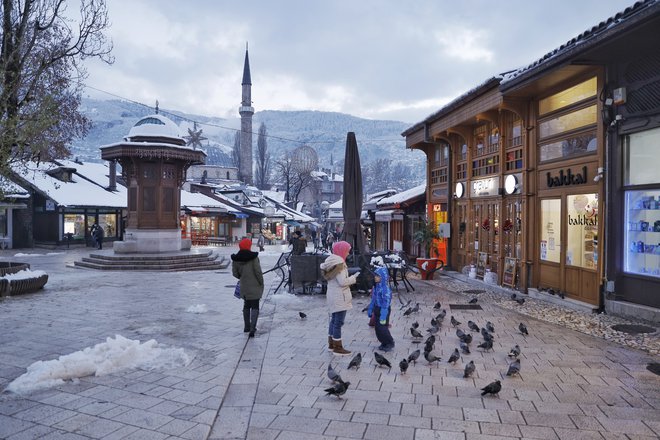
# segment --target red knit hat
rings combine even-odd
[[[245,238],[239,241],[239,249],[244,250],[251,250],[252,242],[253,241],[249,238]]]

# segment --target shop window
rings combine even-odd
[[[499,173],[500,168],[499,165],[499,155],[496,155],[484,158],[475,160],[472,161],[472,176],[476,177]]]
[[[660,189],[648,190],[626,191],[625,202],[626,231],[624,235],[624,271],[627,272],[660,278]]]
[[[64,214],[64,234],[73,234],[73,238],[78,238],[80,239],[85,237],[85,218],[84,214]]]
[[[545,261],[559,263],[561,252],[561,222],[562,218],[561,211],[561,199],[541,199],[541,216],[540,214],[541,223],[540,260]]]
[[[117,236],[117,214],[99,214],[99,220],[98,224],[103,230],[106,238],[113,237]]]
[[[624,185],[656,184],[660,183],[660,178],[658,174],[658,145],[660,145],[660,128],[653,129],[624,136]]]
[[[586,99],[595,98],[597,91],[597,80],[595,76],[583,82],[545,98],[540,100],[539,105],[539,114],[544,115],[561,109],[580,102]]]
[[[567,219],[566,225],[567,229],[566,250],[566,265],[592,269],[596,268],[598,257],[598,194],[567,195],[567,207],[566,205]]]
[[[578,110],[542,121],[539,125],[539,135],[540,139],[545,139],[556,135],[596,124],[596,104]]]
[[[595,130],[587,133],[575,135],[561,140],[540,145],[540,161],[545,161],[582,155],[595,152],[597,148],[597,139]]]
[[[506,152],[506,160],[505,167],[506,171],[519,170],[523,168],[523,153],[522,148],[514,150],[510,150]]]

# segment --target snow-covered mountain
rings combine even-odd
[[[275,161],[285,152],[301,145],[309,145],[318,152],[320,167],[329,168],[332,160],[336,170],[340,172],[345,150],[346,134],[350,130],[356,133],[363,168],[376,159],[390,159],[393,165],[402,164],[410,168],[411,175],[417,176],[417,180],[423,179],[425,158],[421,152],[406,150],[404,138],[399,134],[410,125],[397,121],[363,119],[342,113],[313,111],[277,111],[267,110],[254,113],[253,122],[253,143],[256,149],[258,131],[261,123],[266,125],[268,150]],[[93,127],[85,138],[74,143],[72,147],[72,155],[83,161],[101,162],[99,147],[120,141],[141,117],[154,113],[154,109],[135,103],[117,100],[103,100],[83,99],[82,111],[93,121]],[[207,139],[203,143],[203,149],[208,153],[207,164],[232,165],[231,153],[236,130],[240,128],[240,117],[227,119],[184,113],[175,110],[161,109],[162,113],[180,125],[182,134],[186,135],[195,120]]]

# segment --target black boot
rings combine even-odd
[[[250,331],[250,309],[243,309],[244,327],[244,328],[243,332],[246,333]]]
[[[250,309],[250,328],[249,337],[254,337],[256,330],[256,326],[259,314],[259,309]]]

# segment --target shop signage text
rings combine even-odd
[[[498,183],[499,182],[498,178],[487,178],[473,181],[471,185],[471,197],[486,196],[494,196],[498,195],[499,186]]]
[[[567,186],[574,185],[583,184],[587,183],[587,167],[583,165],[582,169],[582,173],[573,174],[571,168],[568,168],[565,174],[563,169],[559,171],[559,175],[553,177],[550,172],[547,172],[547,186],[550,187]]]
[[[568,220],[569,225],[573,225],[582,226],[586,225],[589,226],[598,226],[597,216],[588,217],[585,215],[579,215],[576,217],[569,215]]]

